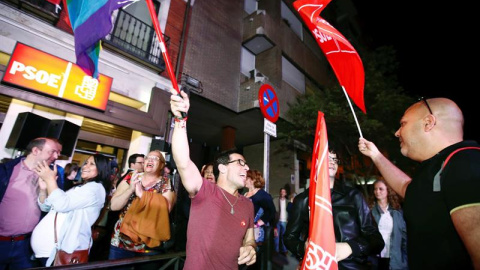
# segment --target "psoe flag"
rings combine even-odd
[[[106,36],[112,29],[112,23],[111,16],[113,11],[139,0],[65,0],[72,29],[74,33],[75,44],[76,62],[86,73],[94,78],[98,78],[98,63],[100,48],[100,40]]]
[[[364,100],[364,70],[362,62],[358,54],[354,48],[344,36],[320,16],[320,12],[326,7],[331,0],[298,0],[293,3],[294,8],[298,11],[301,17],[313,35],[332,67],[339,82],[344,88],[347,93],[357,106],[366,114]]]
[[[324,270],[338,270],[338,265],[336,258],[336,244],[334,231],[330,189],[330,181],[328,173],[328,141],[325,121],[323,112],[318,112],[317,124],[313,154],[312,159],[312,167],[310,177],[309,204],[310,212],[309,235],[309,241],[302,264],[301,270],[319,269]]]

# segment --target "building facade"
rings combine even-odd
[[[190,87],[192,104],[189,116],[189,134],[193,149],[192,154],[199,164],[206,163],[216,149],[237,148],[243,152],[251,168],[263,171],[268,168],[269,187],[267,191],[273,195],[277,195],[280,188],[286,184],[291,185],[292,192],[297,192],[309,176],[308,170],[311,162],[311,146],[300,143],[286,147],[282,139],[271,137],[269,162],[264,159],[265,145],[264,118],[259,107],[258,93],[263,84],[268,84],[273,87],[278,97],[280,110],[279,122],[289,120],[286,114],[290,104],[294,103],[297,96],[302,95],[310,91],[319,91],[331,83],[334,76],[326,59],[315,40],[303,23],[291,4],[295,1],[240,0],[232,1],[213,0],[209,1],[196,1],[190,17],[183,73],[199,82],[200,88]],[[331,13],[335,15],[351,7],[350,1],[332,1]],[[343,16],[343,21],[352,22],[348,16]],[[266,169],[265,162],[269,163]]]
[[[102,109],[90,107],[88,102],[82,105],[76,100],[68,100],[54,95],[2,81],[0,88],[1,117],[0,144],[0,158],[13,158],[21,152],[23,146],[11,142],[22,133],[22,129],[14,133],[20,115],[33,115],[37,118],[67,122],[71,126],[79,127],[78,133],[69,134],[63,141],[64,145],[73,145],[74,151],[65,155],[59,163],[77,162],[81,165],[88,154],[99,152],[117,159],[120,165],[125,165],[127,156],[134,153],[146,153],[153,148],[165,150],[163,142],[167,132],[170,119],[169,114],[169,90],[172,84],[166,71],[158,40],[155,34],[145,1],[139,1],[114,13],[113,18],[114,26],[109,35],[103,40],[99,63],[99,73],[112,79],[111,86],[106,107]],[[0,56],[0,72],[3,78],[17,44],[23,44],[34,49],[51,55],[55,61],[67,61],[75,64],[74,39],[71,30],[65,22],[65,14],[61,4],[57,6],[47,1],[30,0],[26,1],[2,0],[0,4]],[[180,0],[162,0],[154,2],[157,14],[174,70],[179,73],[180,66],[179,57],[184,19],[185,14],[188,10],[185,2]],[[67,86],[65,91],[74,91]],[[23,127],[23,133],[27,132],[27,127]],[[40,71],[35,75],[39,78]],[[40,132],[38,136],[46,135]],[[34,52],[32,57],[38,56]],[[27,126],[32,124],[26,121]]]
[[[179,86],[190,94],[191,104],[188,121],[188,131],[192,160],[200,167],[211,160],[219,151],[235,147],[244,154],[251,168],[266,172],[269,183],[267,191],[275,196],[286,183],[296,193],[309,175],[308,170],[311,159],[310,146],[298,142],[286,148],[283,139],[269,137],[269,158],[265,159],[265,147],[264,118],[259,107],[258,91],[266,83],[275,90],[279,103],[279,121],[289,121],[286,112],[297,96],[313,91],[319,91],[333,81],[333,74],[324,55],[292,6],[293,1],[249,0],[211,0],[207,1],[155,0],[160,25],[167,41],[167,48]],[[81,161],[82,154],[96,151],[109,154],[125,163],[125,158],[134,153],[146,153],[153,148],[164,150],[168,156],[171,133],[171,118],[169,114],[169,90],[172,86],[167,73],[144,1],[140,1],[114,14],[115,24],[110,34],[104,40],[99,65],[100,73],[113,79],[109,98],[105,110],[93,109],[64,100],[4,83],[0,84],[0,117],[3,121],[0,131],[0,158],[13,158],[18,150],[6,146],[19,114],[28,112],[50,119],[66,120],[80,127],[78,138],[74,141],[75,151],[64,162]],[[45,0],[0,0],[0,72],[2,76],[18,41],[22,43],[74,63],[75,59],[73,36],[62,20],[62,11]],[[355,14],[350,1],[333,1],[331,11],[342,25],[355,25],[347,14]],[[351,33],[342,32],[349,38]]]

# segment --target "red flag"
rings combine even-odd
[[[46,0],[49,2],[55,5],[59,5],[62,0]]]
[[[332,67],[341,85],[359,108],[366,114],[364,100],[364,70],[362,62],[357,52],[345,37],[326,21],[320,17],[320,13],[328,4],[332,0],[298,0],[293,3],[294,8],[298,11],[303,20],[309,28]]]
[[[333,224],[333,220],[330,190],[330,181],[328,173],[328,143],[326,126],[323,112],[318,112],[317,124],[310,177],[309,203],[310,211],[309,236],[309,241],[302,264],[301,270],[311,269],[334,270],[338,270],[338,264],[335,257],[336,251],[336,244]]]

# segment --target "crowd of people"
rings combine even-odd
[[[101,154],[90,155],[82,165],[71,163],[63,168],[54,164],[62,149],[61,142],[52,138],[36,138],[28,144],[23,156],[0,164],[0,269],[23,269],[54,264],[59,250],[69,253],[78,250],[90,250],[90,260],[113,260],[163,254],[172,250],[186,250],[186,258],[182,269],[253,269],[270,269],[274,255],[295,257],[299,266],[305,260],[309,260],[306,248],[310,242],[309,233],[322,228],[310,228],[309,189],[292,196],[287,183],[275,198],[265,190],[265,180],[261,172],[250,167],[242,154],[235,150],[224,151],[200,168],[190,159],[186,114],[190,106],[188,95],[183,92],[179,95],[172,89],[171,110],[175,119],[172,137],[172,152],[175,168],[159,150],[130,155],[126,172],[121,174],[116,162]],[[373,183],[370,196],[366,196],[358,189],[338,180],[339,157],[331,145],[328,152],[328,171],[336,252],[334,257],[339,269],[405,270],[410,269],[480,269],[480,168],[476,165],[480,159],[480,145],[472,141],[463,141],[463,115],[457,105],[449,99],[437,98],[417,102],[406,110],[395,136],[399,137],[401,154],[420,163],[420,167],[411,178],[386,158],[373,142],[360,138],[358,144],[359,151],[373,161],[383,177]],[[121,268],[126,269],[159,269],[158,261]]]

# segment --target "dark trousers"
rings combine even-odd
[[[389,270],[389,266],[390,260],[389,258],[378,258],[378,270]]]
[[[0,241],[0,270],[6,269],[12,270],[30,268],[38,266],[36,262],[33,258],[33,252],[31,248],[30,241],[30,237],[19,241]]]

